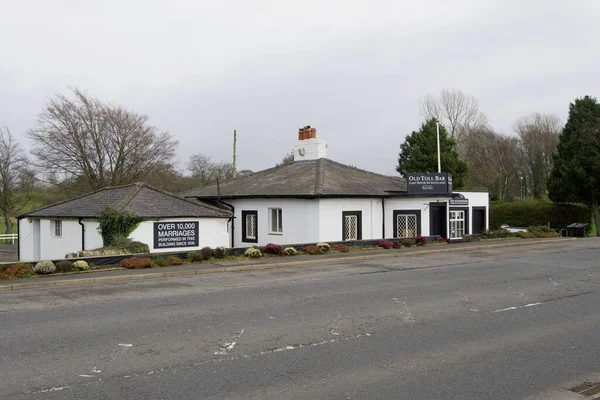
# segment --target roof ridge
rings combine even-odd
[[[315,174],[315,195],[319,195],[323,194],[323,189],[325,177],[325,172],[323,167],[322,169],[322,162],[323,158],[319,158],[316,163]]]
[[[202,204],[198,201],[193,201],[166,191],[156,188],[146,183],[142,183],[142,186],[162,194],[196,206],[205,208],[210,209],[216,211],[222,212],[223,210],[217,207],[202,203]]]
[[[211,188],[217,187],[234,182],[238,182],[247,180],[250,178],[257,179],[256,175],[264,174],[276,169],[282,169],[294,166],[297,162],[287,164],[279,165],[263,170],[258,171],[246,176],[233,178],[217,184],[217,183],[212,184],[192,189],[182,193],[182,197],[196,197],[193,195],[189,195],[189,193],[193,193],[199,190],[207,190]]]
[[[357,167],[346,164],[341,163],[327,158],[324,159],[328,161],[331,163],[348,168],[350,168],[366,173],[383,177],[390,179],[396,179],[405,180],[407,179],[401,176],[394,176],[386,175],[379,173],[362,169]]]
[[[36,212],[42,211],[48,208],[57,206],[89,196],[111,188],[107,187],[104,187],[78,196],[60,201],[53,203],[47,205],[30,211],[17,216],[16,218],[18,219],[30,214]]]
[[[138,182],[132,185],[128,185],[126,186],[131,186],[135,185],[137,187],[135,191],[128,197],[125,197],[117,206],[117,208],[124,209],[125,209],[130,202],[134,199],[144,186],[145,184],[141,182]]]

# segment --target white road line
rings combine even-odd
[[[542,304],[541,302],[535,302],[537,303],[532,303],[520,306],[518,306],[510,307],[493,311],[492,313],[497,313],[502,312],[519,309],[523,308],[536,306]]]

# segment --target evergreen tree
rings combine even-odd
[[[587,204],[591,209],[597,229],[600,228],[600,216],[598,208],[598,204],[600,197],[600,104],[596,99],[589,96],[585,96],[570,104],[568,120],[560,136],[556,154],[554,158],[554,164],[549,183],[549,198],[555,202],[581,202]]]
[[[437,144],[436,119],[428,119],[421,127],[419,131],[413,131],[400,146],[400,152],[398,160],[398,165],[396,169],[402,176],[414,172],[429,173],[438,171],[437,154]],[[442,172],[449,172],[452,176],[454,189],[460,189],[464,187],[464,182],[467,171],[467,165],[464,161],[460,159],[456,147],[456,142],[448,135],[444,126],[440,125],[440,148],[441,168]]]

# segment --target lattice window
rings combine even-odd
[[[256,214],[247,214],[246,217],[246,225],[245,223],[246,228],[245,237],[248,239],[256,239],[257,237],[257,227]]]
[[[397,237],[417,237],[417,215],[397,215]]]
[[[344,234],[344,240],[358,240],[358,215],[345,215]]]

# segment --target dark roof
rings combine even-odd
[[[63,218],[98,218],[101,210],[107,206],[129,211],[143,218],[167,218],[190,217],[230,217],[231,213],[225,210],[196,201],[192,201],[161,191],[143,183],[137,183],[124,186],[104,188],[75,198],[47,206],[18,217]]]
[[[265,170],[243,177],[221,183],[219,187],[213,185],[191,190],[183,194],[185,198],[216,199],[219,195],[223,199],[258,197],[280,197],[303,198],[328,197],[381,197],[406,192],[406,179],[399,177],[392,177],[369,172],[324,158],[316,160],[297,162]]]

